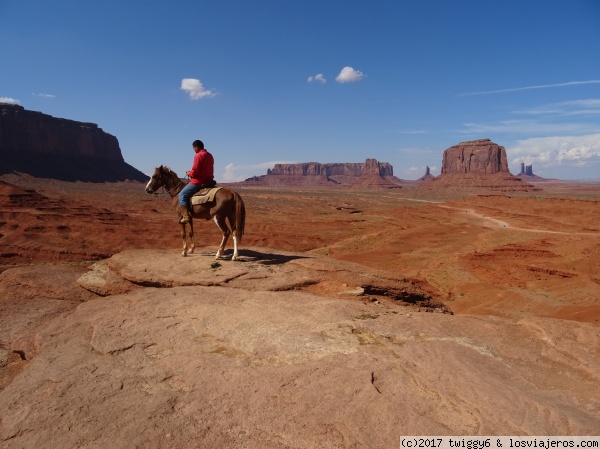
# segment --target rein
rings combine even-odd
[[[165,192],[168,194],[172,197],[175,196],[171,193],[174,191],[181,185],[184,184],[180,179],[178,183],[178,184],[174,186],[174,187],[170,189],[166,189],[164,185],[163,184],[162,188],[167,191]]]
[[[161,188],[168,194],[172,197],[174,197],[173,191],[175,191],[179,186],[184,185],[185,187],[185,185],[178,177],[178,183],[173,187],[169,189],[166,188],[166,184],[163,180]],[[165,173],[161,173],[161,181],[164,174]],[[156,195],[160,194],[157,192],[155,192],[155,196]],[[166,194],[163,192],[159,193],[162,194]]]

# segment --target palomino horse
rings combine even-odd
[[[181,224],[181,235],[183,242],[182,257],[193,252],[195,246],[194,241],[193,218],[204,219],[213,219],[224,234],[219,248],[214,259],[218,259],[224,254],[224,249],[230,235],[233,234],[234,250],[232,260],[238,260],[238,250],[237,246],[241,239],[244,232],[245,222],[245,208],[243,200],[238,193],[222,187],[216,194],[214,200],[208,203],[192,206],[189,223],[189,234],[190,246],[188,247],[185,224]],[[163,165],[156,168],[145,189],[147,193],[153,194],[162,186],[172,198],[173,205],[177,208],[179,193],[185,185],[174,171]],[[226,220],[228,220],[232,230],[227,226]]]

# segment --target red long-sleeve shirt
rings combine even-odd
[[[197,153],[195,154],[192,168],[187,173],[190,177],[190,183],[193,184],[201,185],[214,178],[214,158],[206,149],[202,149]]]

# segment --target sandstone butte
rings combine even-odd
[[[481,139],[479,140],[462,142],[445,150],[443,156],[441,174],[464,174],[464,173],[485,175],[486,174],[509,173],[505,148],[492,142],[488,139]]]
[[[114,448],[398,448],[401,435],[596,435],[600,426],[600,359],[599,186],[553,184],[532,195],[502,170],[502,151],[483,141],[463,144],[464,162],[448,164],[474,180],[454,196],[443,183],[460,173],[444,173],[432,180],[399,189],[284,189],[239,183],[249,214],[239,262],[213,259],[219,237],[213,223],[197,223],[197,253],[181,258],[179,235],[169,200],[144,194],[143,183],[82,184],[4,174],[0,183],[0,256],[0,441],[3,448],[71,447]],[[505,192],[498,192],[475,171],[492,166],[500,153],[498,172],[484,175],[504,181]],[[458,149],[447,153],[457,160]]]
[[[513,176],[509,170],[505,148],[493,142],[489,139],[481,139],[477,140],[462,142],[447,149],[443,153],[441,175],[428,180],[432,182],[423,184],[424,188],[432,189],[441,187],[458,189],[465,188],[483,188],[497,192],[529,192],[541,190],[518,176]],[[537,176],[537,181],[543,180]]]

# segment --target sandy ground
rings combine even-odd
[[[325,256],[354,262],[427,283],[454,312],[518,317],[532,315],[598,323],[600,318],[600,184],[539,183],[542,190],[531,193],[492,195],[480,192],[454,194],[449,188],[435,192],[414,188],[387,191],[262,189],[238,187],[247,208],[246,233],[241,246],[266,247]],[[181,249],[180,230],[167,195],[152,196],[145,193],[141,183],[101,184],[63,182],[4,176],[14,187],[0,184],[0,271],[12,266],[54,264],[84,266],[127,249]],[[215,224],[211,221],[196,223],[196,243],[198,247],[219,245],[221,235]]]

